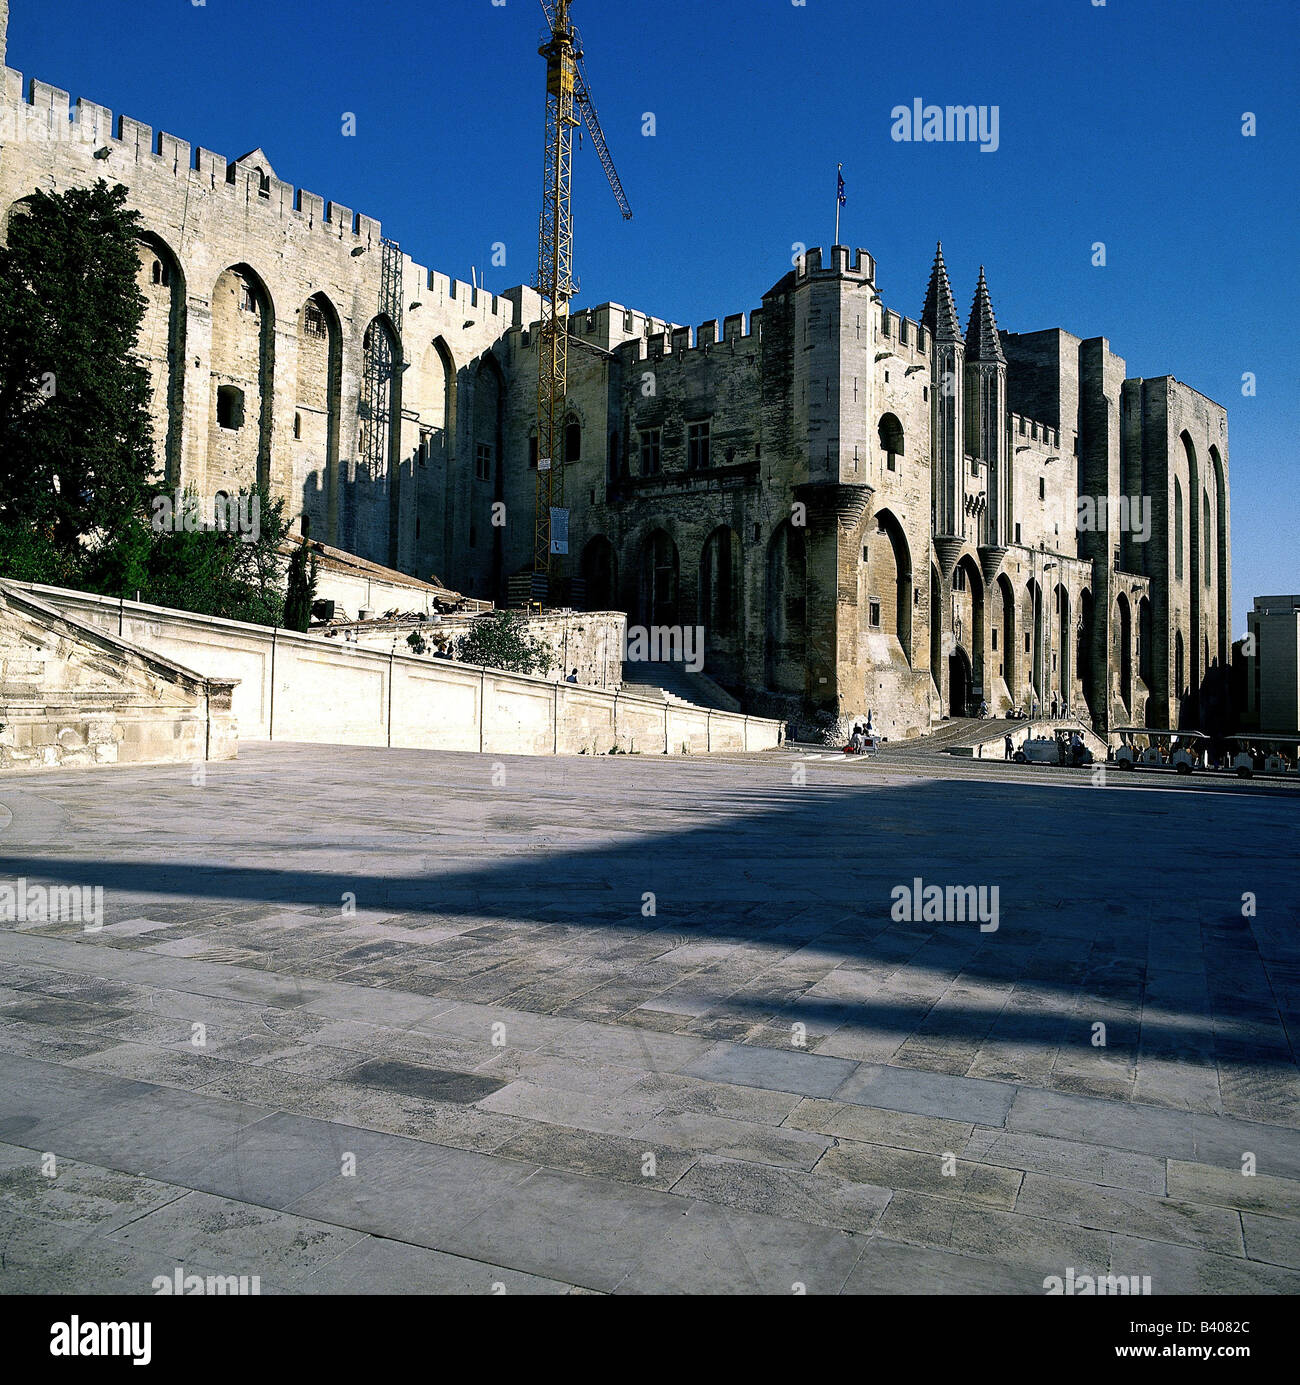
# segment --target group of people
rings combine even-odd
[[[1076,729],[1070,733],[1068,745],[1058,738],[1058,755],[1060,764],[1078,767],[1084,764],[1087,753],[1086,744],[1080,732]],[[1004,760],[1009,761],[1015,758],[1016,749],[1012,735],[1008,733],[1004,738]]]
[[[869,749],[875,735],[875,731],[872,714],[869,710],[865,724],[855,722],[848,742],[844,748],[846,754],[863,754]]]

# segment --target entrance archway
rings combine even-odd
[[[649,626],[672,626],[678,624],[678,589],[679,567],[678,551],[675,543],[666,531],[658,529],[646,538],[642,550],[642,564],[639,609],[642,624]]]
[[[950,697],[949,714],[953,717],[967,717],[972,685],[972,671],[970,661],[964,649],[959,646],[949,655],[949,683]]]

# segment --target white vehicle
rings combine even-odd
[[[1257,774],[1292,776],[1300,774],[1300,738],[1293,736],[1276,736],[1264,734],[1228,738],[1229,767],[1240,777],[1249,778]]]
[[[1120,727],[1110,733],[1118,742],[1114,749],[1114,762],[1121,767],[1131,769],[1137,766],[1172,768],[1185,775],[1206,767],[1208,738],[1200,732],[1188,730],[1164,730],[1141,727]]]
[[[1028,737],[1015,752],[1013,758],[1019,764],[1047,764],[1070,767],[1076,764],[1075,748],[1071,744],[1071,730],[1058,728],[1054,733]],[[1078,765],[1090,765],[1093,761],[1093,755],[1086,745],[1080,745],[1077,760]]]

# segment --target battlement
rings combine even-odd
[[[837,245],[831,248],[831,255],[828,263],[821,247],[810,247],[796,262],[796,285],[812,278],[853,276],[858,277],[874,287],[876,268],[875,261],[865,249],[859,248],[853,251],[851,260],[849,247]]]
[[[226,156],[188,142],[122,114],[115,118],[110,109],[80,97],[74,104],[67,92],[34,78],[25,85],[20,71],[3,69],[3,105],[0,109],[0,144],[27,143],[78,148],[101,164],[106,178],[116,175],[129,184],[133,167],[188,180],[196,190],[231,199],[232,204],[247,209],[258,207],[281,222],[291,220],[341,243],[350,255],[379,250],[383,233],[381,221],[279,179],[251,162],[230,161]],[[540,312],[540,301],[532,290],[516,287],[499,296],[421,266],[404,253],[404,277],[413,277],[435,302],[453,300],[478,314],[501,319],[503,331]]]
[[[914,320],[894,312],[881,304],[881,338],[889,341],[897,348],[902,348],[917,356],[928,358],[930,342],[929,335],[924,327]]]
[[[1060,448],[1060,430],[1018,414],[1008,413],[1008,427],[1014,445],[1018,440],[1023,439],[1025,443],[1039,442],[1045,447]]]
[[[739,348],[752,351],[758,349],[762,339],[763,310],[759,308],[748,313],[727,315],[722,322],[721,331],[717,319],[707,321],[695,329],[688,326],[668,326],[663,330],[652,332],[645,337],[623,342],[616,349],[621,358],[628,364],[646,360],[674,359],[682,363],[691,355],[705,357],[722,349],[734,353]]]

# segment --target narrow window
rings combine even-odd
[[[653,428],[640,431],[640,469],[642,477],[658,475],[661,470],[661,429]]]
[[[692,471],[707,469],[711,463],[710,421],[705,420],[689,424],[687,428],[687,470]]]
[[[475,476],[481,480],[489,480],[491,476],[494,448],[489,444],[477,443],[475,454]]]
[[[873,599],[869,601],[869,623],[872,628],[879,628],[881,616],[881,606],[879,600]]]
[[[565,463],[573,463],[581,460],[582,440],[582,432],[581,425],[574,420],[567,424],[565,431]]]
[[[293,435],[296,440],[300,440],[302,435],[302,430],[301,415],[295,412],[293,426]]]

